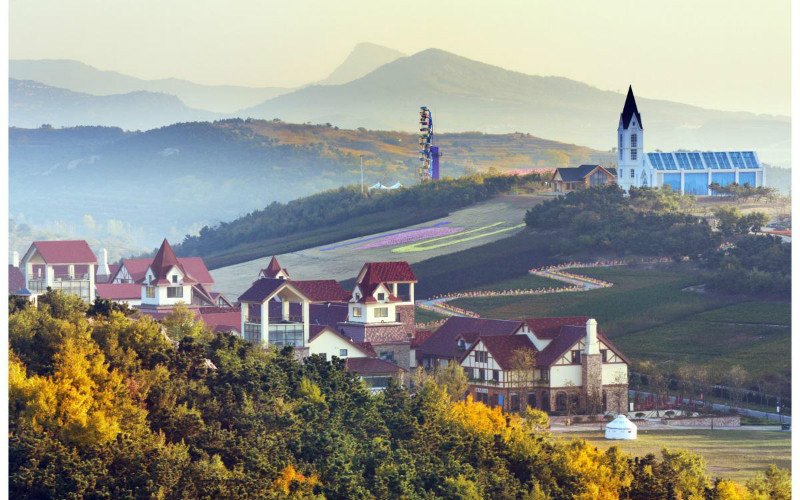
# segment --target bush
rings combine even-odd
[[[666,417],[671,418],[675,416],[675,412],[671,410],[669,410],[665,412]]]
[[[645,413],[641,412],[637,412],[635,415],[636,418],[643,419],[645,417]]]

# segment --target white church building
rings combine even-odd
[[[669,185],[673,190],[696,195],[715,195],[708,185],[715,184],[722,186],[734,183],[741,185],[748,184],[753,187],[765,186],[766,173],[754,151],[738,151],[730,152],[706,151],[644,152],[644,133],[641,115],[638,110],[632,88],[630,86],[628,92],[618,126],[618,138],[617,177],[618,185],[627,192],[632,187],[660,187]]]

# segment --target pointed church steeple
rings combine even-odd
[[[639,127],[643,130],[643,126],[640,114],[637,107],[631,84],[629,88],[625,102],[621,116],[622,126],[623,129],[627,129],[630,124],[632,118],[635,114]]]

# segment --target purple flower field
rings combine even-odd
[[[433,228],[428,228],[392,235],[377,239],[366,244],[355,248],[358,249],[365,249],[382,247],[414,242],[426,239],[450,235],[458,233],[465,229],[462,227],[435,227]]]

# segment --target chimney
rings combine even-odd
[[[14,250],[12,253],[12,265],[17,268],[19,268],[20,260],[18,251]]]
[[[585,354],[587,355],[600,354],[598,338],[597,337],[597,321],[591,317],[587,322],[586,325]]]
[[[108,254],[107,249],[103,248],[101,252],[102,254],[102,261],[98,269],[97,274],[103,276],[110,276],[110,269],[108,263]]]

